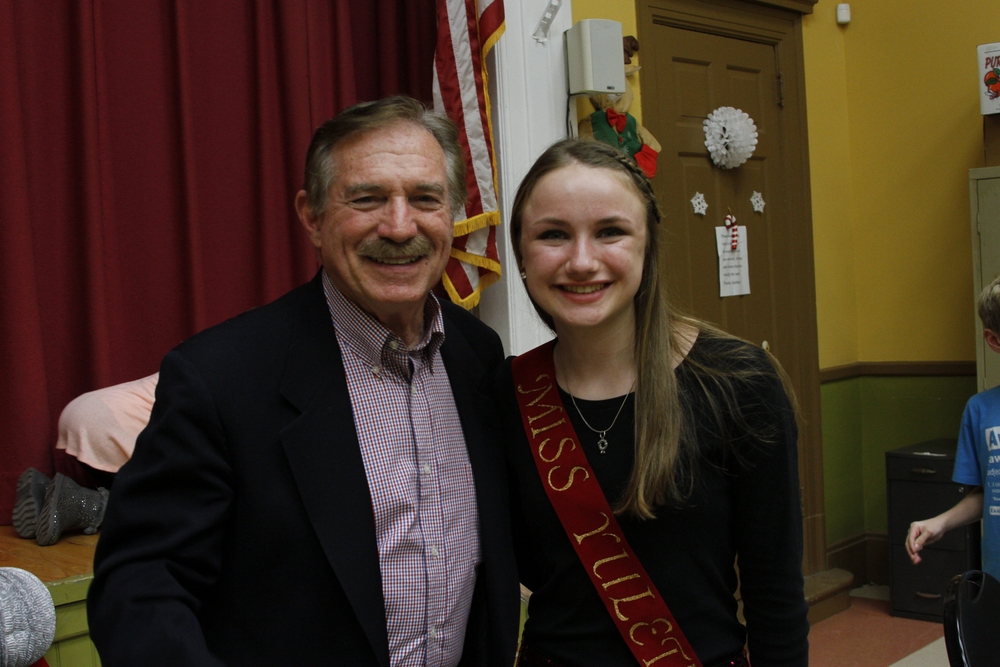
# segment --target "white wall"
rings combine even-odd
[[[507,354],[520,354],[552,338],[553,334],[539,319],[525,293],[510,246],[508,223],[513,199],[521,179],[534,161],[549,145],[566,136],[567,90],[563,32],[572,25],[572,8],[569,0],[564,0],[553,20],[546,43],[537,42],[532,36],[545,10],[547,2],[518,0],[505,2],[506,30],[492,52],[490,91],[493,113],[493,125],[498,167],[500,206],[503,223],[498,231],[498,246],[503,272],[501,280],[484,291],[479,310],[480,317],[500,334]]]

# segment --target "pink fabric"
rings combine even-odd
[[[144,378],[85,393],[69,403],[62,412],[58,426],[59,436],[56,448],[65,450],[81,462],[101,471],[116,472],[131,457],[138,434],[144,429],[150,418],[158,376],[157,373]]]

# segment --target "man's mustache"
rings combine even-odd
[[[424,236],[416,236],[402,243],[398,243],[387,239],[380,238],[367,241],[362,244],[357,251],[359,255],[376,260],[423,257],[429,255],[433,250],[433,244]]]

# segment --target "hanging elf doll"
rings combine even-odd
[[[633,89],[627,77],[624,94],[618,95],[599,94],[589,99],[597,111],[580,121],[578,134],[581,138],[597,140],[618,147],[635,160],[648,178],[653,178],[656,172],[656,161],[662,145],[628,112],[634,98]],[[625,63],[630,64],[632,52],[638,49],[638,43],[634,37],[628,36],[623,39],[625,46]],[[626,77],[638,71],[638,66],[630,65],[625,68]]]

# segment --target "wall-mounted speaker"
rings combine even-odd
[[[567,53],[569,88],[569,95],[608,93],[606,94],[625,93],[625,84],[622,24],[618,21],[602,19],[587,19],[578,22],[566,31],[565,41]]]

